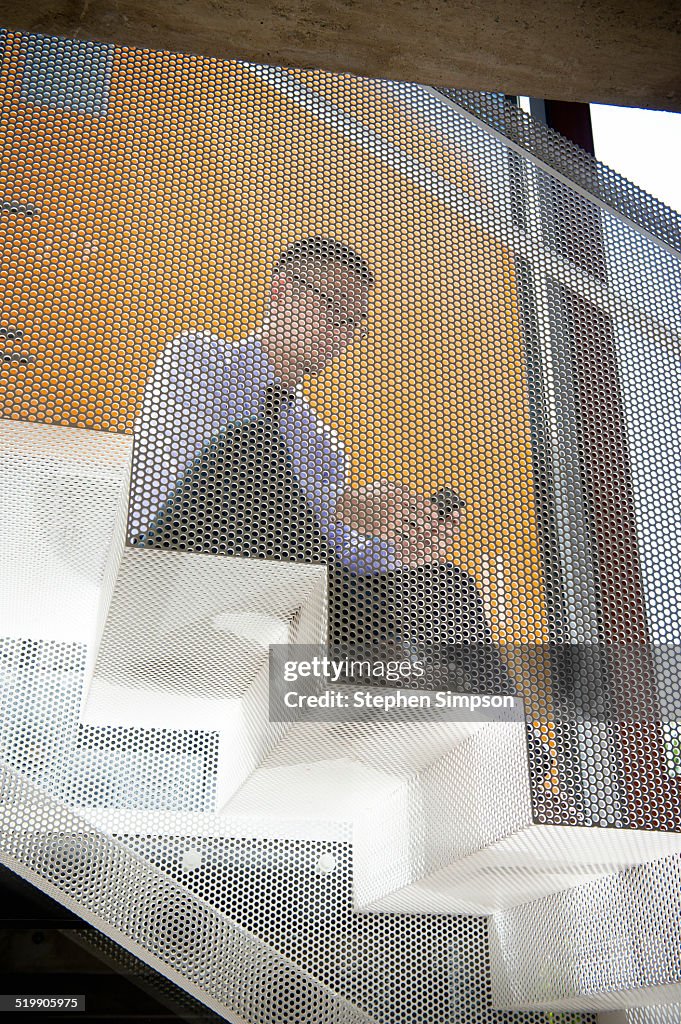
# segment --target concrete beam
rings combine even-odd
[[[636,4],[615,0],[387,0],[201,0],[39,0],[0,0],[0,25],[7,28],[280,65],[322,69],[368,76],[569,101],[602,102],[681,111],[681,5],[678,0],[640,0]]]

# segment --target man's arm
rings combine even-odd
[[[293,462],[294,470],[309,504],[314,508],[323,534],[341,564],[359,575],[388,571],[399,566],[394,546],[377,532],[350,523],[339,511],[349,492],[347,484],[348,472],[347,457],[343,443],[336,433],[319,419],[306,401],[299,399],[284,420],[284,431]]]
[[[132,536],[143,534],[168,497],[183,471],[207,440],[219,431],[234,413],[236,399],[235,384],[229,377],[233,359],[233,347],[207,330],[188,330],[182,332],[166,345],[159,357],[145,389],[142,407],[135,423],[130,505]]]

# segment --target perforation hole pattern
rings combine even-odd
[[[6,32],[0,36],[0,258],[5,289],[0,318],[0,414],[14,423],[133,439],[126,555],[152,550],[327,566],[330,643],[341,648],[390,641],[411,654],[482,642],[508,667],[486,682],[473,673],[465,685],[511,690],[526,700],[532,812],[538,824],[681,829],[677,732],[681,587],[681,429],[678,413],[681,288],[677,217],[645,195],[600,173],[585,157],[490,99],[416,86]],[[34,636],[29,627],[4,641],[4,761],[57,808],[99,811],[165,816],[165,832],[192,838],[188,817],[214,813],[217,746],[212,730],[84,727],[77,722],[87,644]],[[537,1015],[501,1016],[487,1005],[485,923],[457,917],[352,916],[348,902],[349,850],[338,847],[344,870],[329,885],[326,904],[308,881],[299,882],[301,921],[320,984],[331,983],[378,1020],[450,1020],[453,1004],[462,1021],[543,1020]],[[303,965],[275,915],[291,905],[280,881],[260,920],[243,893],[224,910]],[[224,838],[209,853],[221,866],[197,876],[193,921],[219,900],[224,855],[251,863],[251,846]],[[30,502],[4,449],[0,454],[10,485],[0,498],[0,512],[15,527]],[[168,879],[178,870],[170,850],[133,827],[126,840]],[[296,878],[305,874],[309,849],[272,842],[260,851],[275,874],[290,856]],[[432,950],[433,973],[396,994],[405,956],[422,959]],[[166,956],[179,972],[200,969],[169,937]],[[321,937],[335,927],[351,948],[332,951]],[[180,896],[166,907],[168,936],[177,932]],[[326,1020],[352,1018],[325,993]],[[363,981],[371,947],[379,951],[371,981]],[[271,1004],[266,1013],[278,1024],[288,1012]],[[608,181],[616,187],[611,209],[604,198]]]
[[[128,540],[138,546],[329,564],[331,640],[346,646],[391,639],[417,647],[476,642],[568,647],[622,644],[632,660],[626,678],[608,663],[551,663],[510,682],[527,702],[535,814],[544,822],[677,828],[680,824],[677,776],[668,770],[670,743],[662,724],[677,720],[679,620],[679,426],[677,413],[679,321],[678,217],[594,164],[589,200],[586,156],[498,101],[415,86],[6,33],[3,42],[3,172],[0,220],[7,285],[0,332],[3,414],[14,419],[135,434]],[[603,208],[606,182],[616,199],[614,213]],[[587,780],[593,762],[602,777],[593,791]],[[624,767],[619,781],[609,778],[611,761]],[[508,132],[508,144],[484,129]],[[562,180],[572,166],[576,188]]]

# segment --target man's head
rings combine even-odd
[[[335,240],[326,238],[306,238],[293,244],[279,256],[273,272],[268,313],[268,328],[263,340],[268,355],[284,383],[297,383],[307,374],[319,373],[344,351],[350,342],[361,337],[366,325],[370,289],[375,281],[366,261],[349,247]]]

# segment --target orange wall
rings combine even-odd
[[[182,327],[209,327],[227,339],[239,339],[256,328],[264,312],[271,264],[283,247],[305,235],[331,235],[352,245],[368,259],[377,275],[368,336],[308,388],[310,399],[347,442],[355,484],[386,476],[429,490],[451,482],[468,501],[467,521],[455,556],[487,590],[498,638],[532,642],[545,638],[545,612],[534,513],[526,388],[511,255],[500,243],[336,127],[325,124],[255,76],[249,66],[183,55],[116,49],[107,116],[95,117],[19,103],[20,36],[9,36],[2,77],[2,194],[39,203],[39,217],[0,217],[4,323],[22,325],[36,361],[32,367],[4,366],[0,377],[3,416],[129,432],[157,351]],[[289,72],[290,79],[314,89],[463,191],[489,204],[494,184],[467,158],[392,105],[375,82],[308,72]]]

